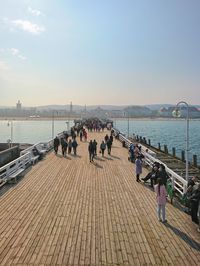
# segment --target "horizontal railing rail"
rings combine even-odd
[[[127,138],[126,137],[123,133],[119,133],[121,132],[115,128],[113,128],[115,136],[118,135],[120,141],[125,143],[125,147],[129,148],[132,142],[132,141]],[[147,149],[148,151],[148,152],[151,156],[156,157],[156,153],[143,145],[140,144],[141,149],[142,153],[145,153]]]
[[[21,168],[23,168],[25,170],[31,163],[31,156],[30,152],[27,152],[27,153],[14,160],[9,163],[5,165],[0,168],[0,179],[2,179],[6,181],[8,180],[10,175],[11,175],[15,172]]]
[[[47,142],[40,142],[33,145],[25,149],[20,152],[20,157],[14,160],[0,168],[0,177],[1,181],[5,181],[6,183],[9,179],[9,175],[10,176],[17,172],[18,170],[25,169],[32,164],[33,150],[33,149],[38,147],[39,152],[40,151],[42,150],[47,152],[51,150],[53,147],[54,140],[52,139]],[[60,138],[63,136],[63,132],[62,132],[57,135],[59,139]]]

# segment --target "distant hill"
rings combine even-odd
[[[147,107],[151,110],[154,111],[155,110],[159,110],[163,107],[167,108],[170,107],[175,106],[171,104],[153,104],[151,105],[144,105]]]
[[[86,105],[86,109],[89,110],[87,111],[95,109],[99,107],[105,110],[122,110],[126,107],[128,107],[124,105],[124,106],[107,105]],[[45,106],[41,106],[35,107],[39,110],[70,110],[70,105],[47,105]],[[85,105],[81,106],[82,105],[73,105],[73,110],[76,111],[84,110],[85,109]]]
[[[122,110],[128,107],[133,106],[137,106],[146,107],[153,111],[159,110],[163,107],[167,108],[169,107],[176,106],[173,104],[158,104],[140,105],[131,104],[129,105],[86,105],[87,112],[88,111],[95,109],[96,109],[99,107],[104,110],[109,110],[107,111],[114,110]],[[70,110],[70,106],[69,104],[67,105],[48,105],[33,107],[40,111],[49,110],[64,110],[68,111]],[[73,111],[80,111],[85,109],[85,105],[73,105]],[[16,108],[15,106],[0,106],[0,109],[11,109]],[[26,109],[32,107],[22,106],[22,108]],[[200,108],[200,105],[192,105],[198,108]]]

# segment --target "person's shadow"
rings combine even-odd
[[[106,161],[100,157],[97,156],[96,155],[94,159],[100,161]]]
[[[185,233],[176,228],[168,223],[166,223],[165,226],[171,230],[179,237],[183,240],[192,248],[197,250],[198,252],[200,249],[200,243],[195,241],[195,240],[191,238]]]
[[[117,156],[113,155],[110,155],[111,157],[117,159],[121,160],[121,158]]]
[[[102,166],[96,162],[94,160],[92,163],[95,167],[103,169],[102,168],[104,167]]]
[[[110,160],[114,160],[110,157],[104,156],[105,159]]]

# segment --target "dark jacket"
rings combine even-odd
[[[58,147],[60,144],[59,138],[57,136],[54,140],[54,147]]]
[[[94,146],[92,142],[90,142],[88,148],[89,153],[94,153]]]

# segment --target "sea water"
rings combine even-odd
[[[158,147],[158,143],[160,143],[162,149],[165,143],[168,146],[169,152],[172,153],[172,147],[175,147],[177,155],[180,156],[182,150],[185,150],[186,142],[186,121],[181,119],[173,120],[159,120],[151,119],[147,120],[129,119],[129,135],[133,137],[133,134],[141,136],[151,140],[151,144],[156,147]],[[39,142],[44,142],[49,141],[52,137],[52,131],[53,121],[50,120],[46,121],[40,121],[42,120],[34,121],[30,120],[24,121],[19,121],[13,120],[13,143],[28,143],[33,144]],[[196,154],[198,158],[200,164],[200,120],[191,120],[189,123],[189,159],[192,160],[193,154]],[[0,142],[4,143],[11,139],[11,122],[8,127],[8,121],[3,121],[3,119],[0,123]],[[54,120],[54,136],[59,133],[68,129],[68,125],[66,121],[62,121]],[[114,120],[114,126],[126,135],[128,130],[128,121],[125,119],[121,120]],[[69,123],[70,128],[73,124],[72,119]]]
[[[176,120],[114,120],[114,126],[126,135],[128,134],[128,122],[129,124],[129,137],[133,136],[133,134],[141,136],[146,138],[146,140],[150,139],[153,146],[157,147],[160,142],[162,150],[165,143],[168,147],[169,153],[173,154],[172,153],[172,148],[175,147],[177,156],[181,157],[181,151],[186,149],[186,121],[184,120],[174,119]],[[200,120],[189,120],[189,160],[192,161],[192,157],[195,153],[200,161]]]

